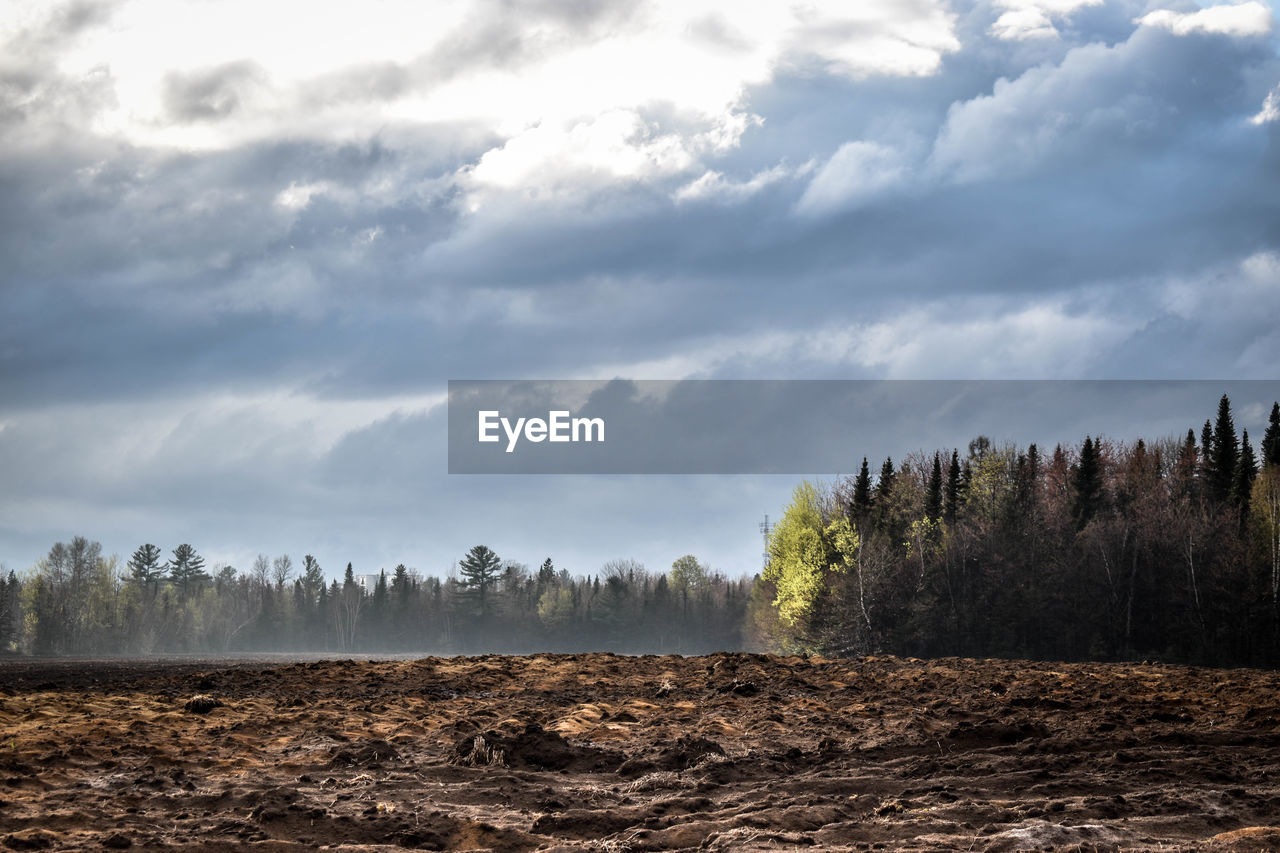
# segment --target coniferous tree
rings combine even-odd
[[[497,581],[500,573],[501,561],[493,551],[484,545],[475,545],[459,564],[463,587],[474,601],[476,612],[482,617],[487,617],[491,609],[491,598],[490,591]]]
[[[892,520],[892,499],[897,473],[891,458],[887,457],[882,465],[881,471],[874,492],[873,503],[875,519],[875,527],[882,531],[887,532]]]
[[[875,490],[874,502],[880,504],[884,502],[892,492],[896,477],[896,470],[891,458],[887,456],[882,466]]]
[[[556,575],[554,566],[550,557],[547,557],[540,566],[537,581],[537,586],[539,590],[544,589],[554,583]]]
[[[1091,437],[1086,436],[1079,459],[1072,476],[1073,499],[1072,504],[1072,514],[1077,530],[1083,529],[1094,516],[1099,508],[1102,494],[1102,480],[1098,450]]]
[[[1217,501],[1224,502],[1229,499],[1240,452],[1239,442],[1234,427],[1228,396],[1224,393],[1220,400],[1216,423],[1213,430],[1212,494]]]
[[[954,447],[948,472],[944,508],[945,521],[950,525],[954,524],[957,516],[961,483],[961,468],[958,456],[958,451]]]
[[[1262,465],[1280,465],[1280,402],[1273,402],[1273,407],[1270,414],[1268,426],[1264,434],[1261,446]]]
[[[852,518],[856,521],[863,520],[869,515],[872,505],[872,496],[871,481],[867,459],[864,455],[860,470],[855,481],[851,512]]]
[[[1251,492],[1257,473],[1256,459],[1250,443],[1247,428],[1242,435],[1240,455],[1234,470],[1230,496],[1231,503],[1240,509],[1242,522],[1248,519]]]
[[[1201,431],[1200,462],[1199,470],[1202,493],[1212,496],[1215,478],[1213,464],[1215,459],[1213,426],[1210,420],[1206,419]]]
[[[165,570],[160,561],[162,554],[161,549],[153,544],[148,543],[139,547],[133,554],[127,565],[130,569],[132,579],[142,587],[151,587],[158,583],[164,576]]]
[[[204,560],[190,544],[184,543],[174,549],[172,558],[168,566],[169,576],[174,585],[184,597],[190,593],[197,590],[202,583],[210,579],[204,568]]]
[[[942,517],[943,491],[943,484],[939,451],[935,451],[932,469],[928,483],[924,509],[926,518],[932,521],[939,521]]]
[[[316,559],[312,555],[308,554],[304,556],[303,576],[302,580],[308,596],[308,600],[312,600],[319,594],[319,590],[324,587],[324,576],[322,568]]]

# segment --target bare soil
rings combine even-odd
[[[1280,849],[1280,674],[1164,666],[895,659],[827,660],[732,654],[691,658],[587,654],[270,664],[259,661],[2,661],[0,674],[0,849],[391,850],[775,850]]]

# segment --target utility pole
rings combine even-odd
[[[767,568],[769,561],[769,538],[772,528],[768,515],[766,514],[763,521],[759,525],[759,530],[762,535],[764,548],[762,555],[762,567]]]

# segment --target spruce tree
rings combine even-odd
[[[1220,400],[1216,422],[1213,432],[1213,457],[1211,489],[1216,500],[1223,503],[1229,499],[1240,453],[1239,441],[1236,435],[1228,397],[1224,393]]]
[[[1243,431],[1240,455],[1234,471],[1230,495],[1231,503],[1240,509],[1242,521],[1247,520],[1250,507],[1250,500],[1253,484],[1257,474],[1256,459],[1250,443],[1247,430]]]
[[[1261,445],[1262,462],[1263,466],[1272,465],[1280,465],[1280,402],[1273,402],[1273,407],[1270,414],[1268,426],[1265,432]]]
[[[1081,451],[1079,463],[1075,467],[1072,473],[1073,498],[1072,503],[1072,515],[1078,529],[1083,529],[1098,511],[1101,502],[1102,490],[1102,481],[1097,446],[1091,437],[1087,436]]]
[[[861,467],[856,479],[851,509],[852,518],[856,521],[865,519],[871,510],[872,502],[871,482],[867,458],[863,456]]]
[[[935,451],[932,470],[928,484],[925,503],[925,517],[932,521],[942,520],[942,491],[943,487],[940,456],[939,452]]]
[[[1215,458],[1213,429],[1211,421],[1206,419],[1201,431],[1200,462],[1199,470],[1200,480],[1205,493],[1212,494],[1214,478],[1213,463]]]
[[[945,493],[944,512],[945,519],[948,524],[954,524],[957,516],[960,491],[961,472],[957,449],[953,449],[950,465],[948,471],[946,488]]]

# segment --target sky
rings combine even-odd
[[[442,575],[475,543],[534,567],[548,556],[575,574],[630,557],[660,571],[685,552],[732,576],[758,569],[764,513],[781,514],[796,476],[449,476],[444,407],[448,379],[1275,379],[1280,364],[1280,53],[1274,7],[1260,3],[1108,2],[1105,0],[791,2],[0,2],[0,561],[11,570],[31,567],[54,544],[76,534],[125,559],[141,543],[192,543],[211,563],[247,569],[256,554],[314,554],[330,576],[395,567]],[[850,474],[863,456],[919,450],[849,441]],[[1264,405],[1252,400],[1236,421],[1259,437]],[[997,438],[1037,442],[1007,419],[984,430]],[[1188,427],[1211,415],[1216,394],[1186,416]]]

